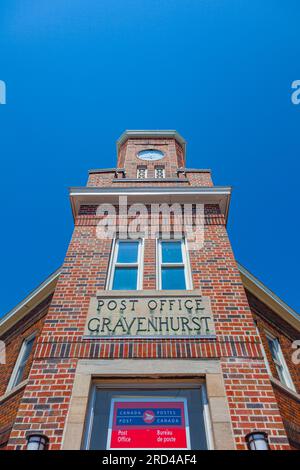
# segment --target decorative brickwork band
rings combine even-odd
[[[36,354],[36,358],[51,358],[55,357],[66,358],[91,358],[89,359],[104,358],[110,359],[119,358],[218,358],[223,357],[256,358],[262,358],[259,344],[250,342],[220,342],[205,340],[159,340],[155,339],[147,340],[126,340],[110,339],[108,340],[98,340],[75,342],[44,342],[38,345]]]

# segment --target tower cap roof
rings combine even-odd
[[[117,141],[117,152],[119,153],[120,146],[124,143],[130,138],[173,138],[182,146],[184,153],[184,157],[186,150],[186,142],[180,134],[175,130],[126,130],[119,138]]]

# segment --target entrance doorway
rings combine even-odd
[[[83,449],[101,450],[148,449],[157,450],[162,449],[203,450],[212,448],[212,441],[210,433],[210,424],[205,384],[198,380],[179,381],[175,379],[166,381],[156,379],[127,381],[104,381],[94,383],[91,391],[85,428]]]

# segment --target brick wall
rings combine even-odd
[[[74,375],[77,361],[72,359],[50,358],[46,360],[35,360],[32,366],[28,385],[27,385],[18,410],[18,415],[13,429],[11,432],[8,450],[25,448],[24,436],[26,435],[25,429],[36,430],[42,429],[49,436],[51,443],[50,450],[55,450],[59,449],[63,432],[65,420],[67,413],[74,380]]]
[[[173,178],[176,180],[171,182],[160,179],[156,181],[152,181],[155,176],[155,167],[160,166],[160,162],[152,162],[147,165],[148,169],[147,178],[151,178],[152,180],[148,182],[142,179],[134,182],[125,180],[130,179],[137,179],[137,166],[143,166],[143,163],[140,159],[136,164],[135,173],[131,169],[130,173],[126,172],[126,177],[122,177],[114,171],[110,170],[106,172],[95,170],[89,174],[87,185],[89,187],[97,187],[101,188],[114,186],[115,187],[131,187],[135,185],[147,187],[151,186],[160,187],[180,186],[207,187],[212,187],[213,185],[210,173],[206,170],[200,171],[184,170],[186,171],[178,171],[174,169],[175,174],[168,172],[168,166],[166,169],[166,178]],[[163,161],[161,161],[161,165],[163,165]]]
[[[136,178],[137,172],[137,166],[145,164],[145,162],[137,157],[137,153],[141,150],[150,149],[155,149],[164,153],[164,157],[160,160],[155,162],[146,162],[150,173],[153,169],[153,166],[158,165],[165,165],[166,177],[177,177],[177,169],[182,166],[183,160],[183,153],[182,148],[178,145],[174,139],[129,139],[122,147],[118,163],[118,168],[125,168],[127,178]]]
[[[15,325],[13,329],[2,335],[0,339],[5,342],[6,350],[6,365],[0,365],[0,398],[0,413],[0,448],[2,448],[8,440],[13,424],[14,424],[20,401],[24,392],[25,385],[5,397],[8,384],[21,348],[23,341],[32,334],[36,333],[38,337],[42,329],[52,295],[50,297],[43,302],[33,310],[24,318]],[[32,363],[37,341],[36,339],[30,358],[29,359],[24,374],[24,381],[28,378],[29,373]]]
[[[300,394],[300,369],[299,365],[294,364],[292,360],[292,355],[294,351],[292,347],[293,341],[299,339],[299,332],[295,331],[290,325],[276,315],[272,310],[253,295],[247,291],[247,295],[251,309],[259,331],[261,340],[265,351],[272,375],[275,379],[279,380],[278,374],[269,348],[265,332],[267,331],[278,338],[284,358],[297,392]],[[295,394],[290,393],[278,384],[273,383],[273,388],[280,412],[284,422],[285,426],[292,448],[300,450],[300,398],[295,396]]]
[[[107,187],[111,186],[112,182],[115,177],[115,171],[102,172],[95,172],[97,171],[89,173],[87,184],[88,187]]]
[[[192,186],[199,187],[212,187],[213,185],[210,172],[204,170],[200,172],[201,171],[194,172],[190,170],[186,170],[186,172],[185,173],[190,185]]]

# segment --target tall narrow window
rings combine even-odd
[[[125,240],[117,240],[115,243],[110,270],[109,289],[114,290],[136,290],[141,288],[142,282],[142,241],[140,240],[133,241]]]
[[[31,336],[24,340],[22,344],[20,352],[17,360],[12,374],[8,386],[8,391],[12,389],[21,383],[24,379],[24,375],[25,369],[33,347],[35,336],[31,334]]]
[[[167,241],[159,240],[158,245],[158,284],[159,289],[166,290],[191,289],[191,278],[189,268],[188,257],[185,240],[169,240]]]
[[[137,167],[137,178],[140,179],[146,179],[147,177],[147,167],[143,166],[139,166],[141,167]]]
[[[295,388],[293,383],[288,369],[281,349],[279,341],[276,337],[267,332],[266,335],[269,347],[272,357],[280,382],[289,388],[295,391]]]
[[[162,166],[159,166],[155,167],[155,178],[160,179],[166,178],[165,177],[165,168]]]

